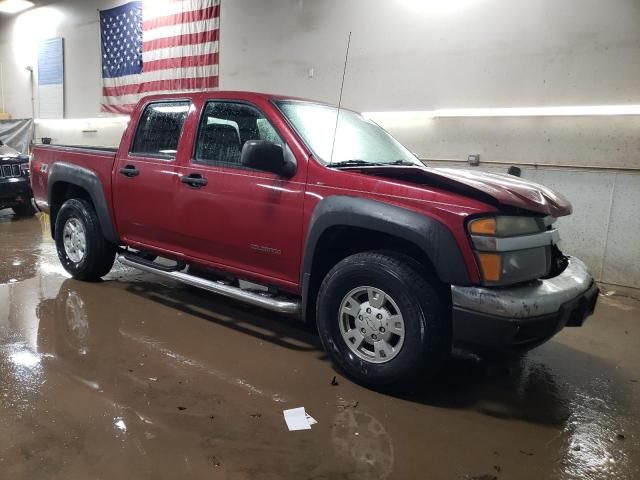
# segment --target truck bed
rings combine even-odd
[[[97,175],[102,185],[106,201],[111,205],[111,174],[117,151],[117,147],[58,145],[43,145],[34,146],[31,163],[32,187],[35,201],[39,209],[48,213],[49,209],[48,198],[48,181],[49,169],[53,163],[68,163],[86,168]]]

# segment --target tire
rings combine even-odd
[[[374,388],[381,388],[411,385],[419,380],[428,380],[440,370],[451,351],[451,322],[444,290],[439,282],[431,277],[420,265],[409,257],[388,252],[365,252],[350,256],[335,265],[325,278],[319,290],[317,306],[317,325],[323,347],[334,364],[355,382]],[[353,350],[359,340],[347,339],[343,331],[353,327],[347,335],[356,336],[355,330],[362,332],[365,339],[357,351]],[[387,351],[376,352],[376,340],[372,340],[372,334],[381,342],[381,335],[387,335]],[[360,329],[356,323],[355,310],[363,314],[364,321],[360,320]],[[367,313],[366,306],[371,299],[374,291],[371,314]],[[404,328],[398,328],[397,313],[400,313]],[[366,293],[357,290],[365,287],[372,287]],[[376,325],[372,315],[377,318],[384,317]],[[391,333],[394,328],[404,335]],[[344,313],[343,306],[354,315]],[[346,300],[351,296],[356,302]],[[388,328],[381,328],[385,321]],[[380,306],[380,297],[384,303]]]
[[[19,217],[28,217],[33,216],[37,213],[36,210],[31,203],[23,203],[23,204],[15,206],[12,209],[15,215]]]
[[[97,281],[111,270],[115,259],[116,247],[105,239],[96,213],[92,205],[85,199],[70,199],[63,204],[57,216],[55,226],[55,240],[58,256],[65,270],[71,274],[73,278],[86,281]],[[80,233],[74,236],[73,231]]]

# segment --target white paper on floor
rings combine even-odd
[[[314,418],[307,414],[303,406],[298,408],[290,409],[283,411],[284,418],[288,428],[290,431],[305,430],[311,429],[311,425],[318,423]]]

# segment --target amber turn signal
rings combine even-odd
[[[478,253],[477,255],[479,260],[482,272],[483,280],[491,282],[496,282],[500,280],[501,274],[501,257],[499,254],[491,253]]]
[[[482,235],[496,235],[497,228],[495,218],[484,218],[473,220],[469,225],[469,230],[471,234]]]

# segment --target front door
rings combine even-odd
[[[178,208],[175,199],[179,183],[179,176],[176,162],[183,126],[191,106],[190,101],[164,101],[147,104],[139,120],[137,130],[128,152],[119,152],[113,179],[113,192],[115,216],[119,234],[126,243],[142,248],[146,246],[171,252],[176,251],[178,244],[177,224]]]
[[[240,275],[244,272],[257,274],[264,280],[273,279],[295,284],[299,283],[299,275],[304,187],[302,171],[289,179],[267,172],[255,170],[240,166],[242,146],[248,140],[268,140],[281,145],[287,153],[293,155],[279,134],[261,111],[251,104],[229,101],[212,101],[205,104],[200,121],[193,158],[179,169],[185,183],[181,182],[178,195],[182,240],[190,255],[217,265],[230,268]],[[185,177],[195,179],[191,185]]]

